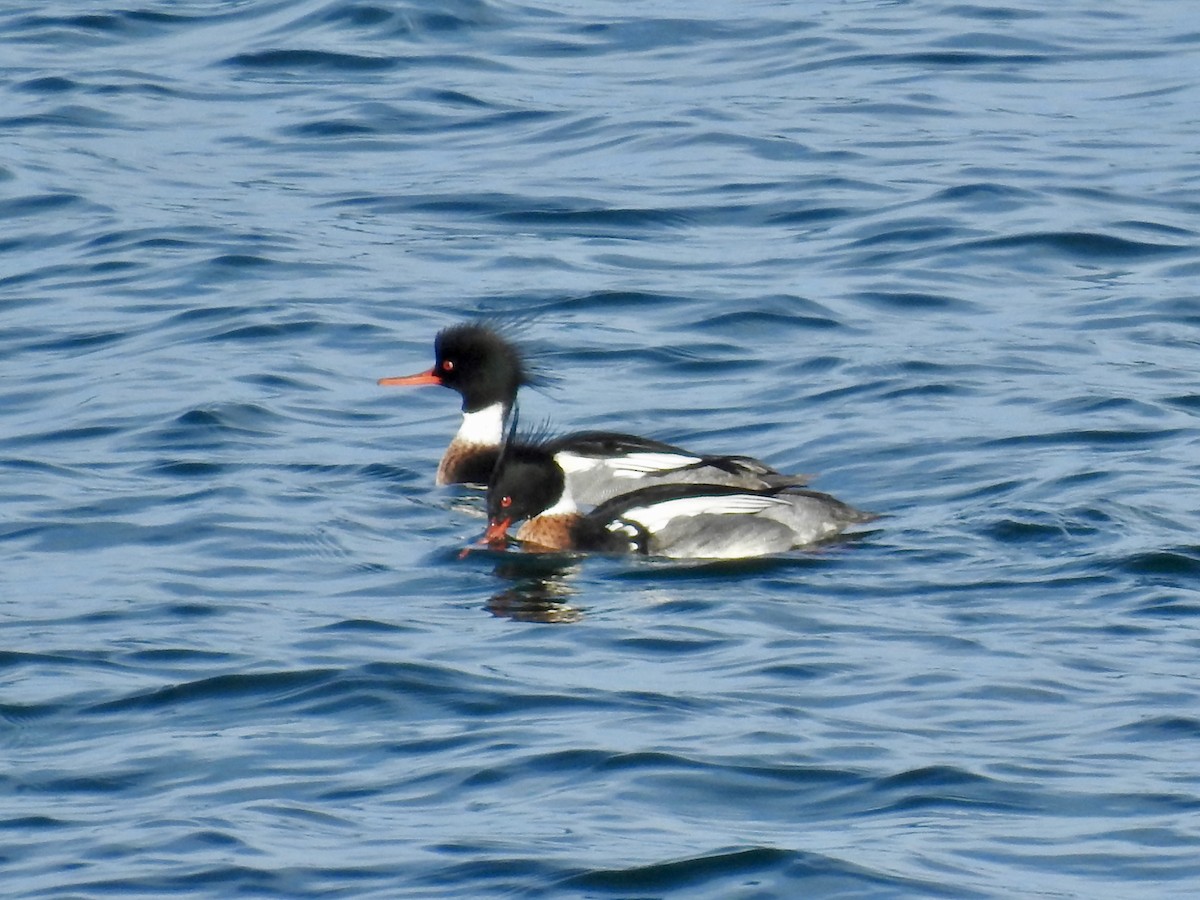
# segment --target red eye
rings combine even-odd
[[[453,371],[454,367],[454,362],[448,359],[441,362],[441,369],[446,372]]]
[[[513,501],[511,496],[506,495],[501,498],[500,503],[501,508],[507,508],[511,507]]]

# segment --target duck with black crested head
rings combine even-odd
[[[522,521],[515,537],[525,549],[537,551],[591,551],[681,558],[734,559],[769,555],[830,540],[853,526],[872,522],[879,516],[859,510],[829,495],[792,486],[753,490],[727,485],[663,482],[611,498],[585,514],[573,496],[566,476],[548,443],[514,439],[501,455],[487,492],[488,527],[482,541],[494,547],[507,546],[509,527]]]
[[[540,367],[533,365],[519,345],[488,323],[468,322],[440,330],[434,341],[434,367],[414,375],[379,379],[380,386],[440,385],[458,392],[462,399],[462,423],[438,465],[436,484],[487,484],[504,440],[506,428],[522,386],[536,386],[548,379]],[[784,474],[750,456],[698,454],[661,441],[618,432],[584,431],[560,436],[545,443],[565,475],[575,502],[590,506],[640,487],[670,483],[718,484],[753,490],[793,487],[805,484],[808,476]]]

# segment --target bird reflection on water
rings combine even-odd
[[[576,583],[588,554],[559,552],[532,553],[513,548],[504,551],[475,544],[465,549],[457,558],[482,555],[496,561],[492,574],[509,585],[488,599],[484,607],[495,616],[526,622],[559,624],[580,622],[585,616],[584,610],[573,602],[581,591]],[[865,542],[876,532],[839,536],[808,548],[805,552],[735,559],[681,560],[635,557],[639,563],[612,575],[624,579],[647,579],[660,583],[701,578],[742,577],[778,571],[808,570],[826,565],[836,559],[837,551]]]
[[[570,582],[581,570],[578,556],[573,554],[497,554],[505,557],[495,566],[494,575],[511,583],[509,587],[492,596],[486,603],[486,609],[495,616],[526,622],[557,624],[576,623],[584,617],[583,611],[570,602],[579,591]]]

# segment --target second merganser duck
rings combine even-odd
[[[724,485],[669,483],[640,488],[604,502],[589,513],[582,513],[571,495],[569,483],[550,448],[544,444],[513,442],[506,448],[488,490],[487,505],[489,523],[482,542],[500,548],[508,543],[508,529],[515,523],[524,520],[515,537],[529,550],[595,551],[681,558],[732,559],[769,555],[825,541],[856,525],[874,521],[878,515],[858,510],[829,495],[793,487],[750,490]]]
[[[438,385],[457,391],[462,397],[462,424],[439,463],[436,485],[460,483],[487,485],[505,438],[505,430],[520,387],[539,384],[543,379],[513,342],[485,323],[470,322],[443,329],[435,337],[435,363],[431,369],[409,376],[382,378],[378,383],[385,386]],[[752,457],[696,454],[673,445],[628,434],[588,431],[561,436],[546,444],[564,472],[576,502],[590,506],[639,487],[665,483],[707,483],[756,490],[799,486],[807,482],[807,476],[783,474]]]

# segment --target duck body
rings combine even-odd
[[[853,525],[871,522],[878,516],[856,509],[827,494],[788,486],[751,490],[734,486],[675,482],[648,486],[611,498],[588,513],[581,512],[570,493],[567,479],[547,444],[515,444],[506,450],[488,492],[489,525],[484,540],[496,546],[505,543],[509,526],[524,519],[515,537],[529,549],[641,554],[674,558],[733,559],[769,555],[831,539]]]
[[[619,495],[643,487],[669,483],[722,484],[752,490],[802,486],[807,483],[807,475],[785,475],[748,456],[698,455],[673,445],[629,434],[595,431],[570,433],[550,439],[546,445],[563,471],[571,494],[581,505],[591,507]],[[505,412],[494,407],[480,412],[464,414],[463,424],[440,461],[435,481],[438,486],[453,484],[488,484],[502,447]]]
[[[632,435],[588,430],[548,440],[547,447],[562,470],[571,496],[583,506],[593,506],[636,489],[663,484],[720,484],[751,491],[802,485],[807,482],[807,476],[782,474],[752,457],[727,455],[700,455],[670,444]]]
[[[435,364],[430,370],[408,376],[380,379],[379,384],[387,386],[439,385],[453,389],[462,396],[462,423],[440,461],[435,481],[439,485],[462,483],[486,485],[495,465],[520,387],[541,383],[545,378],[516,344],[485,323],[469,322],[442,330],[435,339]],[[808,477],[784,474],[751,457],[697,454],[667,443],[624,433],[585,431],[560,436],[546,443],[566,476],[574,501],[589,507],[641,487],[669,483],[724,484],[745,489],[760,490],[803,485]]]

